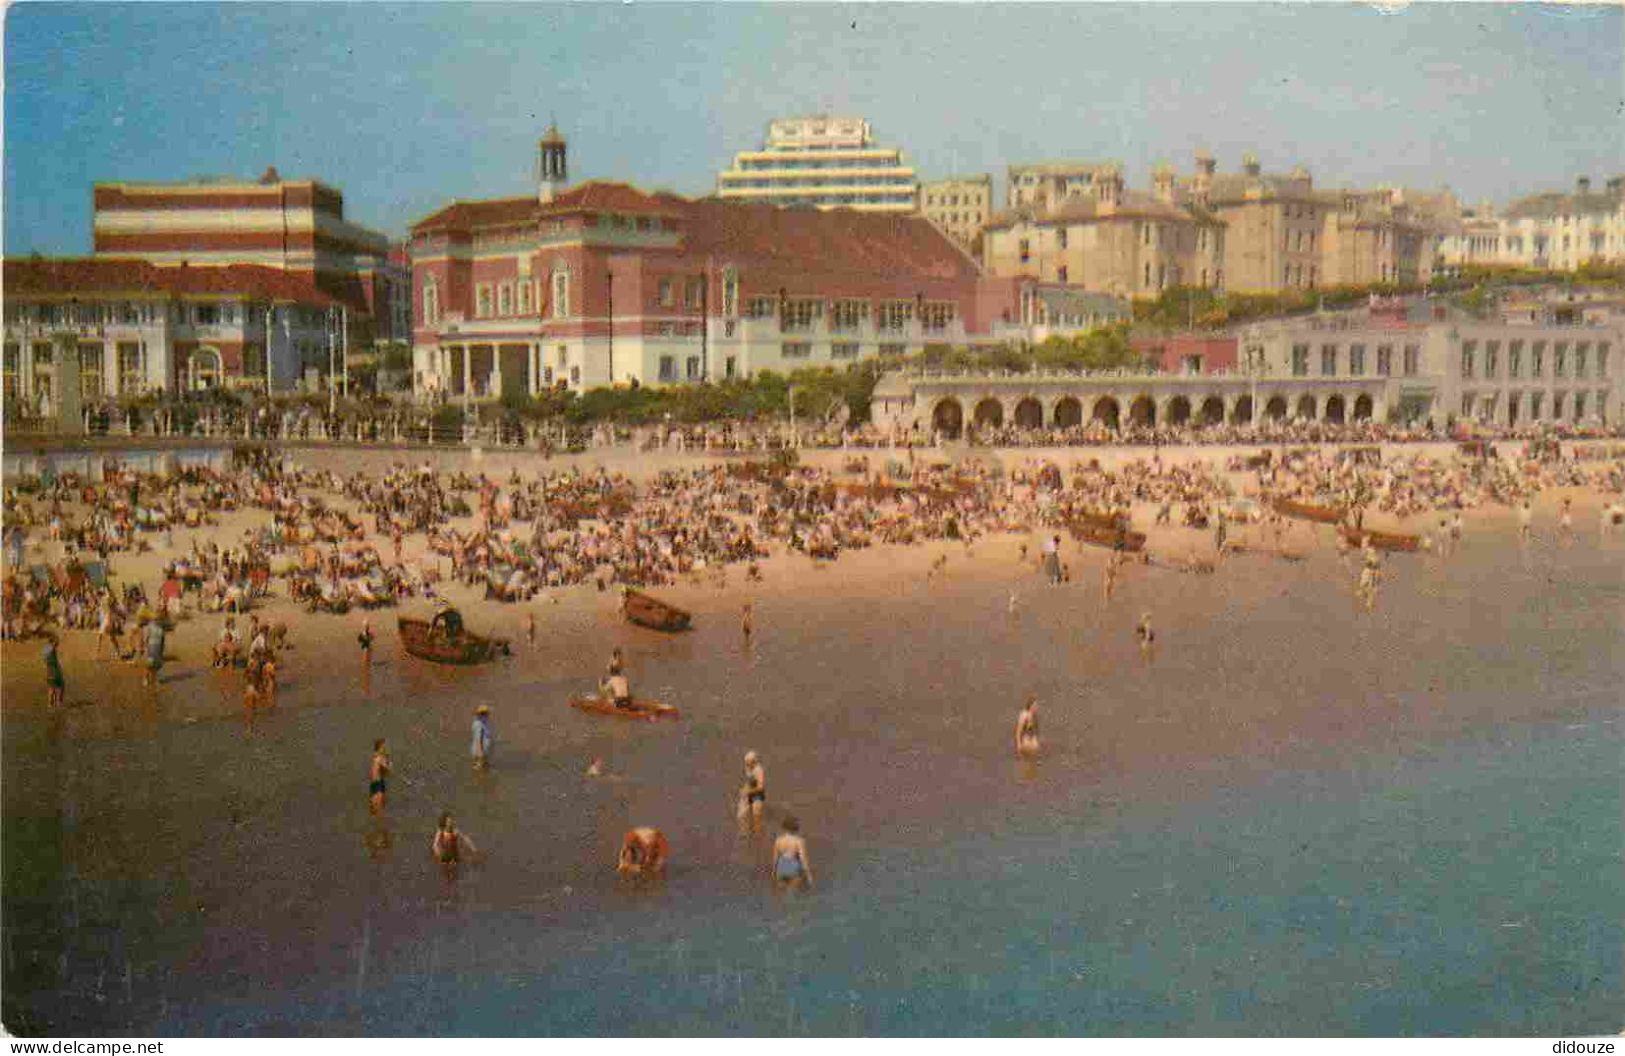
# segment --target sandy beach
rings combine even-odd
[[[1625,535],[1598,536],[1599,492],[1555,487],[1538,495],[1532,540],[1520,546],[1514,510],[1492,506],[1467,511],[1460,551],[1391,556],[1375,613],[1363,612],[1331,527],[1291,521],[1279,543],[1265,526],[1235,526],[1230,539],[1247,547],[1200,575],[1167,566],[1214,558],[1212,531],[1153,525],[1155,507],[1137,503],[1132,515],[1158,565],[1126,564],[1109,603],[1101,595],[1108,550],[1062,541],[1070,582],[1049,587],[1036,567],[1042,532],[851,550],[829,563],[776,547],[753,583],[739,566],[686,578],[655,593],[694,612],[694,631],[673,637],[626,625],[613,592],[586,585],[551,589],[520,605],[485,600],[474,586],[440,584],[473,629],[509,638],[514,656],[476,669],[439,668],[401,654],[391,609],[315,616],[287,599],[279,578],[257,615],[289,626],[276,708],[244,724],[240,674],[208,666],[221,615],[182,618],[157,692],[142,690],[136,666],[95,659],[94,633],[63,634],[68,707],[48,715],[38,640],[3,645],[8,917],[39,921],[11,935],[13,1013],[96,1031],[431,1032],[474,1008],[521,1033],[617,1033],[615,1012],[589,995],[652,971],[666,993],[631,1033],[714,1032],[723,980],[761,970],[760,936],[779,935],[841,971],[769,953],[759,994],[728,992],[729,1016],[750,1032],[781,1031],[791,1001],[790,1033],[910,1032],[900,1007],[1000,1021],[996,962],[984,947],[1050,933],[1046,917],[1004,922],[972,893],[1025,883],[1023,868],[1089,874],[1102,957],[1117,958],[1094,998],[1138,974],[1148,891],[1159,900],[1153,919],[1246,931],[1186,914],[1203,901],[1162,904],[1164,878],[1199,870],[1180,831],[1271,833],[1278,791],[1318,803],[1320,783],[1346,784],[1365,813],[1397,772],[1551,726],[1615,731],[1620,582]],[[591,688],[613,646],[625,649],[634,687],[683,707],[683,721],[650,728],[571,712],[567,695]],[[807,827],[821,892],[796,905],[769,898],[763,872],[772,824],[792,810]],[[654,823],[671,838],[675,859],[663,890],[645,897],[617,886],[611,866],[621,832]],[[447,891],[420,849],[447,808],[488,856]],[[732,816],[732,785],[745,749],[760,751],[768,768],[768,832],[740,834]],[[1374,829],[1360,870],[1379,862],[1414,886],[1410,862],[1433,837],[1408,822]],[[387,737],[398,774],[385,818],[370,818],[362,792],[372,738]],[[1009,729],[1026,692],[1041,697],[1045,750],[1035,765],[1012,758]],[[1553,923],[1532,958],[1562,978],[1589,968],[1589,946]],[[423,459],[418,453],[295,451],[296,462],[345,473]],[[225,546],[269,517],[251,509],[221,514],[217,527],[174,531],[175,553],[212,538]],[[1054,935],[1039,946],[1036,983],[1063,1008],[1075,980]],[[468,721],[480,703],[492,707],[498,743],[489,775],[468,766]],[[550,981],[550,1002],[491,1009],[514,963]],[[151,553],[114,555],[115,576],[154,588],[170,551],[161,532]],[[439,468],[522,475],[562,461],[430,455]],[[644,479],[658,467],[700,464],[697,454],[647,462],[620,454],[575,460]],[[1056,454],[1117,464],[1148,451],[999,452],[1008,467]],[[651,927],[665,938],[655,961],[623,962],[624,942]],[[1148,610],[1159,633],[1154,655],[1141,656],[1131,630]],[[1341,851],[1293,830],[1334,880]],[[1065,890],[1042,886],[1027,895],[1072,920]],[[363,668],[355,636],[369,617],[378,639],[372,667]],[[1230,451],[1164,449],[1159,457],[1225,463]],[[1556,538],[1562,499],[1574,500],[1575,538]],[[433,560],[419,534],[405,540],[406,561]],[[1169,955],[1161,975],[1211,970]],[[1582,885],[1565,905],[1591,907],[1597,889]],[[96,1004],[97,972],[115,979],[111,998]],[[1166,846],[1141,866],[1126,846]],[[744,603],[755,609],[751,641],[738,628]],[[1281,865],[1237,884],[1270,887]],[[604,781],[582,777],[592,758],[606,760]],[[1360,1023],[1404,1027],[1375,1008]],[[837,468],[848,452],[807,455]],[[1483,897],[1523,904],[1500,885]]]

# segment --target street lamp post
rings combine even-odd
[[[329,399],[328,411],[330,422],[336,411],[336,384],[334,356],[335,352],[334,313],[330,307],[327,318],[328,371],[328,391]]]
[[[614,381],[613,357],[614,353],[614,311],[613,288],[613,273],[606,261],[607,316],[608,320],[608,362],[609,386],[613,389]]]

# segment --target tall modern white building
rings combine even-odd
[[[737,153],[733,168],[718,175],[719,198],[825,209],[848,208],[861,211],[908,213],[917,210],[920,189],[914,168],[904,164],[900,149],[876,146],[868,122],[861,118],[817,116],[772,121],[764,148]]]

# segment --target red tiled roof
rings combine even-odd
[[[326,306],[343,303],[353,308],[363,308],[362,302],[348,297],[341,299],[319,290],[309,275],[255,265],[201,266],[158,266],[144,261],[88,258],[9,258],[0,263],[0,283],[6,296],[164,293],[174,295],[235,294],[255,298]]]
[[[411,231],[413,235],[440,230],[468,230],[478,227],[504,226],[535,221],[538,210],[538,202],[534,196],[468,201],[458,200],[412,225]]]
[[[860,278],[905,281],[917,279],[952,280],[975,279],[979,268],[954,242],[922,216],[835,210],[786,209],[770,205],[706,199],[690,200],[664,194],[656,197],[663,207],[678,214],[683,254],[693,257],[713,257],[719,264],[725,261],[746,267],[752,264],[792,267],[810,279],[828,278],[838,283]]]
[[[571,188],[558,195],[553,201],[541,207],[543,212],[552,213],[583,211],[597,211],[649,215],[676,215],[677,211],[665,205],[662,197],[652,196],[623,183],[596,181],[590,181]]]
[[[608,212],[632,215],[676,215],[656,198],[623,183],[588,181],[562,192],[551,202],[543,204],[534,196],[470,201],[456,201],[414,224],[411,230],[414,235],[443,230],[469,231],[474,229],[535,223],[542,215],[559,215],[576,212]]]

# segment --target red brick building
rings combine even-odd
[[[743,376],[759,371],[846,363],[876,354],[991,338],[993,323],[1017,314],[1010,285],[987,286],[975,261],[921,216],[793,209],[647,193],[621,183],[590,182],[565,190],[564,142],[553,132],[540,143],[541,182],[535,196],[452,203],[412,227],[415,388],[421,393],[476,398],[529,393],[560,383],[577,388],[636,382],[654,384]]]

